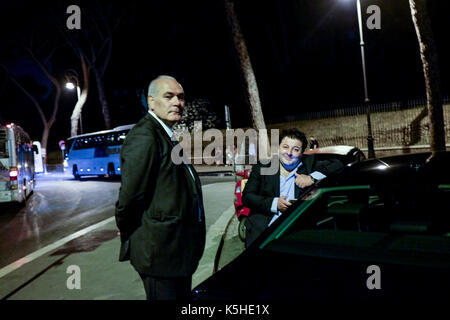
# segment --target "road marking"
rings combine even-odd
[[[26,256],[21,258],[1,269],[0,270],[0,278],[1,278],[23,266],[23,265],[32,261],[53,250],[63,245],[72,240],[81,236],[110,222],[115,220],[114,216],[100,222],[85,228],[74,233],[53,243],[30,254]]]
[[[1,278],[23,266],[23,265],[32,261],[53,250],[65,244],[70,241],[83,235],[108,223],[116,219],[115,217],[111,217],[98,223],[85,228],[53,243],[30,254],[26,256],[21,258],[1,269],[0,270],[0,278]],[[215,183],[202,186],[203,189],[209,186],[213,186],[218,184],[229,183],[227,182],[222,182],[218,183]],[[217,223],[218,221],[215,222],[213,230],[216,229]]]
[[[214,266],[215,254],[220,244],[221,239],[229,220],[232,219],[235,213],[234,204],[224,211],[216,222],[207,230],[205,246],[205,251],[208,251],[208,249],[213,248],[214,256],[210,258],[204,253],[202,257],[199,262],[199,265],[192,277],[192,289],[212,275],[214,270]]]
[[[212,240],[219,235],[222,235],[225,231],[226,226],[228,222],[234,215],[235,214],[235,210],[234,205],[231,205],[230,207],[225,210],[213,225],[209,227],[206,237],[205,248],[205,250],[214,245],[218,245]]]

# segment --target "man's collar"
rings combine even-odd
[[[173,128],[170,127],[166,124],[160,119],[159,118],[156,114],[149,109],[148,112],[148,113],[156,119],[162,126],[166,132],[169,136],[171,139],[173,135]]]
[[[280,175],[284,176],[285,175],[286,175],[285,179],[286,179],[294,175],[297,171],[300,166],[302,166],[302,163],[301,158],[298,164],[293,170],[289,171],[285,169],[280,161]],[[284,174],[281,174],[283,172],[284,170]]]

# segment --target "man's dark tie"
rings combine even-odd
[[[198,209],[199,207],[198,218],[200,222],[202,219],[202,212],[204,212],[204,210],[202,200],[200,195],[201,193],[201,187],[194,177],[194,168],[192,168],[190,164],[183,161],[189,172],[189,175],[193,177],[195,186],[197,189],[198,195]],[[179,141],[177,140],[171,140],[171,142],[173,146],[174,147],[179,144]],[[180,153],[183,158],[183,148],[181,148],[181,152]],[[199,191],[198,189],[199,187],[200,189]]]

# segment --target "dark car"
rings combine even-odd
[[[345,168],[341,174],[324,180],[312,187],[287,211],[268,228],[251,246],[234,260],[195,288],[193,294],[195,300],[254,300],[345,299],[433,299],[450,301],[450,168],[450,152],[442,152],[430,159],[430,153],[414,154],[364,161]]]

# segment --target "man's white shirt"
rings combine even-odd
[[[302,162],[300,162],[297,167],[292,170],[286,178],[280,174],[280,197],[286,196],[285,200],[288,201],[295,199],[295,173],[297,172],[298,168],[302,166]],[[275,197],[272,202],[271,210],[274,214],[271,220],[268,225],[269,226],[283,213],[277,210],[279,197]],[[326,176],[316,170],[315,172],[311,173],[310,176],[317,180],[323,180]]]
[[[165,131],[168,135],[172,142],[173,141],[178,141],[172,136],[174,135],[173,128],[170,127],[166,124],[154,113],[153,113],[149,108],[148,113],[156,119],[161,125]],[[190,165],[186,165],[194,181],[195,181],[195,179]]]

